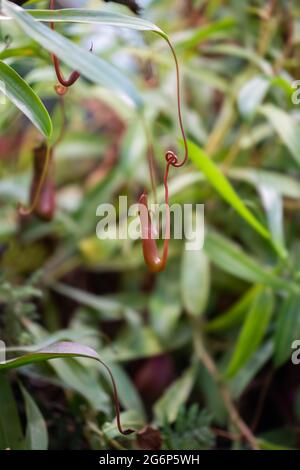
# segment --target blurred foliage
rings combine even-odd
[[[182,407],[179,411],[174,428],[173,430],[167,422],[162,431],[166,448],[170,450],[198,450],[210,448],[214,443],[214,435],[210,428],[211,422],[210,417],[204,412],[199,412],[197,404],[193,404],[187,411]]]
[[[176,105],[176,80],[173,58],[163,38],[153,32],[108,25],[94,21],[57,23],[56,27],[67,62],[63,69],[98,65],[97,74],[83,76],[65,95],[66,131],[54,151],[57,208],[54,218],[48,222],[19,215],[16,204],[30,200],[33,149],[42,142],[41,132],[54,142],[59,138],[62,125],[61,102],[53,89],[56,82],[50,56],[39,36],[34,39],[17,22],[0,16],[0,79],[8,83],[6,102],[0,94],[0,337],[7,343],[9,358],[33,346],[68,340],[91,346],[112,369],[119,390],[123,426],[145,431],[142,438],[119,436],[115,423],[110,383],[98,364],[85,358],[56,359],[0,373],[0,402],[8,405],[0,408],[0,448],[20,449],[135,449],[143,445],[173,449],[261,448],[266,449],[299,448],[300,382],[296,365],[291,364],[292,342],[300,337],[300,236],[300,171],[300,113],[293,82],[300,78],[300,6],[295,0],[140,0],[140,17],[164,30],[177,51],[181,72],[184,121],[190,149],[190,162],[178,171],[170,169],[170,203],[205,204],[205,244],[202,253],[186,252],[184,240],[171,240],[167,270],[155,276],[146,272],[140,241],[99,239],[96,235],[98,205],[105,202],[118,206],[119,195],[127,195],[129,204],[136,202],[143,189],[151,187],[147,161],[147,138],[139,110],[133,103],[143,102],[145,119],[154,144],[159,201],[163,199],[164,150],[180,147]],[[99,0],[61,0],[57,7],[135,16],[122,2],[103,2]],[[22,5],[29,10],[49,8],[48,2],[32,0]],[[77,54],[75,46],[87,51],[93,42],[93,54]]]

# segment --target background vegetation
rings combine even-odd
[[[144,265],[140,242],[100,240],[96,237],[96,207],[101,203],[117,203],[119,194],[126,195],[133,204],[149,182],[146,135],[138,108],[142,103],[154,144],[158,181],[162,182],[165,149],[180,147],[176,107],[176,87],[174,61],[164,39],[153,32],[132,30],[132,23],[117,25],[117,12],[139,18],[127,7],[114,2],[62,0],[56,8],[82,8],[94,11],[86,21],[56,23],[58,43],[45,36],[45,29],[35,31],[31,15],[22,15],[12,4],[3,0],[1,18],[0,81],[6,85],[7,101],[0,105],[0,283],[0,336],[7,346],[20,348],[20,353],[67,339],[93,348],[113,371],[122,404],[122,424],[143,431],[125,438],[117,432],[110,383],[102,367],[91,359],[74,357],[35,363],[36,355],[11,362],[8,371],[0,371],[0,448],[5,449],[141,449],[299,448],[300,386],[298,367],[291,363],[292,342],[300,337],[300,265],[299,222],[300,106],[292,103],[293,81],[300,78],[300,9],[297,1],[180,0],[140,1],[139,16],[163,29],[176,49],[181,67],[184,121],[190,148],[190,163],[178,171],[170,170],[170,203],[205,203],[205,246],[203,252],[184,251],[184,241],[172,240],[167,270],[159,275],[150,275]],[[62,125],[61,103],[54,90],[56,81],[48,48],[57,48],[63,62],[84,74],[65,97],[67,129],[54,154],[57,207],[53,219],[47,223],[34,216],[20,217],[16,203],[28,201],[32,170],[32,151],[44,136],[56,141]],[[31,10],[49,8],[48,2],[31,0],[22,7]],[[154,29],[141,21],[139,29]],[[104,12],[112,12],[110,26]],[[137,12],[134,1],[127,3]],[[93,53],[87,53],[92,41]]]

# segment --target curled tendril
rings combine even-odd
[[[181,105],[180,82],[180,76],[179,65],[175,50],[169,40],[166,40],[174,58],[176,71],[176,78],[177,90],[176,88],[178,119],[184,145],[184,156],[181,161],[177,154],[171,150],[167,150],[165,154],[166,166],[164,176],[165,202],[166,214],[165,226],[166,225],[164,240],[163,253],[160,257],[154,237],[154,230],[152,226],[151,218],[148,207],[146,191],[141,195],[139,200],[140,208],[140,213],[139,211],[141,225],[143,253],[145,262],[151,272],[159,272],[164,270],[167,262],[170,233],[170,217],[169,198],[168,179],[170,167],[178,168],[183,166],[186,162],[188,158],[188,147],[182,118]],[[155,200],[156,198],[156,190],[154,182],[153,169],[154,167],[152,145],[150,143],[150,155],[149,164],[151,179],[151,185]]]
[[[60,95],[64,95],[67,91],[67,89],[73,85],[80,77],[80,73],[76,71],[71,72],[71,73],[68,79],[65,79],[61,71],[60,66],[60,62],[56,55],[55,54],[51,54],[52,59],[57,79],[60,85],[61,86],[57,85],[55,88],[56,92]],[[50,0],[50,9],[54,11],[55,5],[55,0]],[[53,21],[51,21],[50,26],[53,31],[55,30],[55,25]],[[92,50],[92,46],[91,49],[89,50]]]
[[[168,150],[165,155],[166,163],[167,161],[167,166],[172,166],[178,168],[184,165],[188,159],[188,150],[187,139],[185,133],[182,116],[181,105],[180,77],[179,65],[176,53],[170,41],[166,38],[167,43],[172,53],[174,59],[176,71],[176,83],[177,91],[176,89],[177,101],[177,108],[179,124],[183,140],[184,148],[184,158],[180,161],[177,155],[174,151]]]
[[[79,79],[80,75],[80,73],[76,71],[71,72],[71,73],[68,79],[65,79],[62,73],[60,68],[60,64],[59,60],[55,54],[51,54],[52,59],[59,84],[65,88],[58,88],[58,90],[56,86],[56,90],[60,95],[65,94],[67,90],[66,89],[71,86]],[[53,10],[55,9],[55,0],[50,0],[50,9]],[[50,26],[53,31],[55,30],[55,25],[53,21],[50,21]]]

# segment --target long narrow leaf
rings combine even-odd
[[[53,53],[73,69],[75,69],[88,79],[98,84],[115,90],[131,99],[137,107],[142,107],[142,100],[136,88],[124,74],[116,68],[107,62],[91,53],[88,53],[76,44],[32,18],[24,9],[6,0],[3,0],[2,5],[3,12],[14,19],[25,33],[47,50]]]
[[[296,284],[281,278],[272,273],[270,269],[263,265],[243,251],[238,245],[217,233],[209,230],[206,235],[205,244],[204,248],[212,262],[226,272],[230,273],[235,276],[249,282],[265,284],[280,289],[284,289],[291,292],[298,292],[299,288]]]
[[[266,228],[258,221],[245,205],[228,180],[220,170],[203,150],[191,141],[189,141],[189,154],[191,159],[201,172],[203,172],[207,179],[221,196],[225,200],[232,206],[247,223],[266,239],[270,239],[270,234]]]
[[[0,373],[0,450],[11,449],[22,449],[24,445],[24,437],[22,431],[21,424],[17,408],[17,405],[14,397],[13,392],[7,377],[2,373]]]
[[[185,250],[183,253],[181,271],[181,293],[184,307],[191,315],[199,316],[203,314],[205,310],[209,296],[210,288],[210,269],[208,257],[203,250],[191,251]]]
[[[274,301],[272,291],[265,289],[256,297],[245,321],[240,334],[232,357],[226,372],[226,377],[232,377],[239,371],[258,348],[266,332],[273,311]]]
[[[21,386],[21,390],[24,398],[25,404],[25,408],[27,417],[26,438],[26,446],[27,450],[47,450],[48,446],[48,436],[47,427],[44,419],[37,405],[26,389]]]
[[[158,26],[148,21],[138,17],[126,15],[115,12],[96,10],[68,8],[53,11],[49,10],[29,10],[28,13],[35,19],[43,22],[47,22],[51,21],[56,22],[63,22],[86,23],[90,24],[94,23],[117,27],[126,28],[143,31],[151,31],[156,32],[163,37],[167,36]]]
[[[93,359],[101,362],[100,358],[96,351],[87,346],[78,343],[70,342],[58,342],[53,344],[38,350],[38,351],[29,353],[25,355],[12,359],[0,364],[0,370],[11,369],[23,366],[34,363],[57,358],[74,357],[84,357]]]
[[[220,331],[222,332],[233,328],[240,323],[246,314],[248,308],[253,299],[258,293],[260,287],[256,285],[250,289],[230,308],[222,314],[214,318],[204,326],[204,330],[211,332]]]
[[[287,147],[297,163],[300,164],[300,127],[298,122],[289,114],[285,111],[271,104],[266,104],[268,105],[261,106],[260,111],[269,121],[282,141],[285,146]]]
[[[0,61],[0,93],[2,93],[20,109],[45,137],[50,138],[52,131],[52,123],[49,114],[40,99],[28,84],[18,75],[16,71],[4,62]]]

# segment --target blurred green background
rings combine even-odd
[[[105,372],[96,362],[81,358],[59,359],[0,372],[0,400],[11,405],[0,409],[0,448],[55,449],[266,449],[297,448],[300,444],[300,377],[297,365],[291,362],[293,340],[300,339],[300,218],[300,95],[298,104],[296,79],[300,79],[300,7],[297,1],[179,0],[138,0],[139,14],[116,2],[61,0],[55,8],[80,8],[103,15],[102,21],[56,23],[56,32],[82,48],[86,62],[101,58],[119,72],[114,80],[103,70],[106,81],[102,87],[97,76],[82,77],[65,95],[66,131],[54,151],[56,199],[57,205],[53,219],[46,222],[35,216],[21,217],[16,204],[29,201],[33,149],[43,140],[34,119],[33,97],[26,102],[27,91],[0,66],[0,79],[7,85],[8,97],[0,107],[0,336],[7,346],[25,349],[66,339],[92,347],[113,370],[120,397],[123,425],[143,431],[128,437],[120,436],[116,428],[111,389]],[[97,206],[102,203],[117,204],[119,195],[126,195],[130,204],[136,203],[144,188],[151,188],[147,161],[148,143],[140,112],[130,99],[133,92],[144,105],[144,114],[154,147],[159,199],[163,197],[164,152],[171,147],[182,154],[176,104],[176,74],[172,55],[164,39],[154,32],[104,24],[107,12],[145,19],[161,28],[168,36],[177,53],[180,66],[184,124],[190,147],[190,161],[184,168],[170,170],[170,203],[205,204],[205,243],[203,251],[185,251],[185,240],[171,240],[168,264],[165,272],[152,276],[145,267],[140,240],[101,240],[96,236]],[[62,124],[61,103],[54,90],[56,79],[50,56],[40,36],[33,37],[18,22],[0,17],[0,62],[9,66],[21,76],[46,105],[53,127],[52,143],[59,137]],[[32,0],[22,6],[27,10],[49,9],[48,2]],[[19,85],[27,116],[31,114],[31,123],[15,104]],[[136,10],[135,1],[125,1],[132,9]],[[121,77],[132,87],[125,90]],[[70,58],[75,70],[80,64]],[[93,54],[87,53],[92,42]]]

